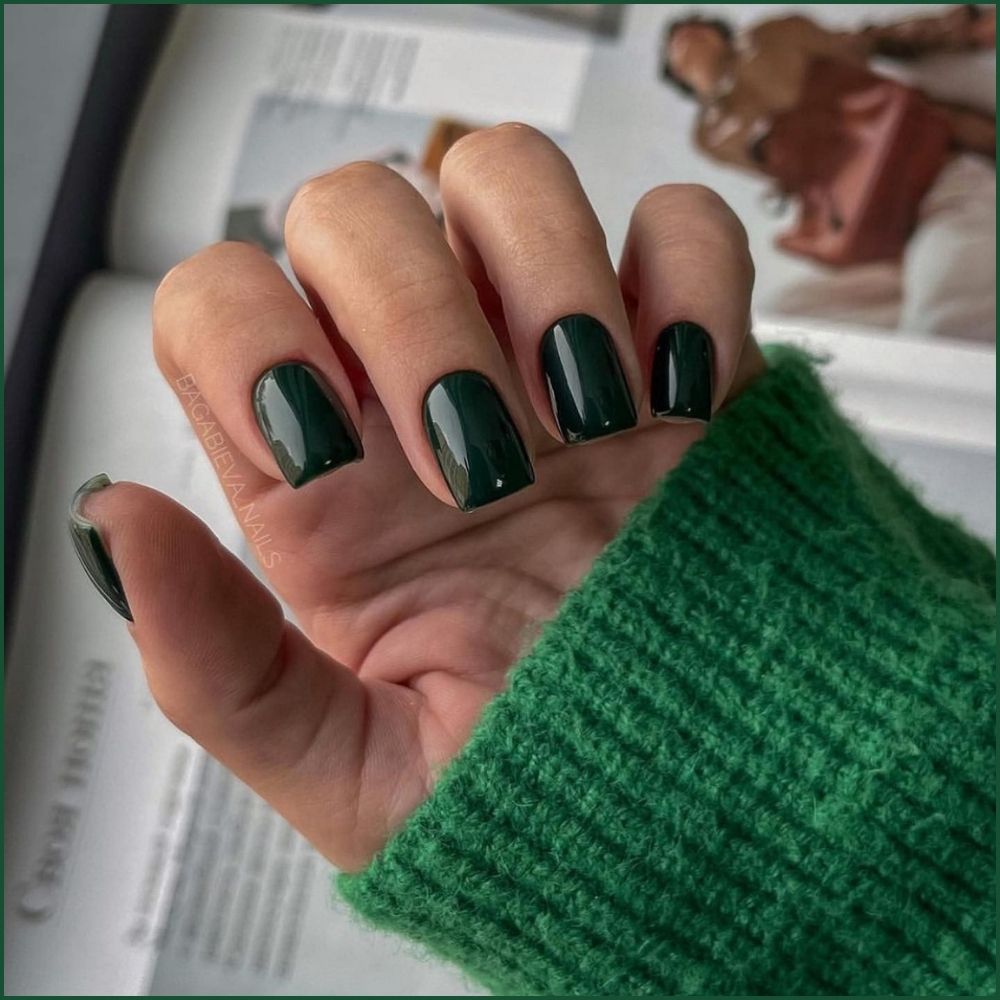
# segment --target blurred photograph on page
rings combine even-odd
[[[766,177],[773,185],[776,206],[789,214],[788,228],[777,239],[779,249],[823,265],[817,276],[786,288],[778,311],[799,315],[863,318],[865,298],[898,299],[898,325],[911,332],[995,340],[995,120],[993,110],[937,97],[889,72],[941,54],[959,60],[978,50],[991,50],[995,42],[995,9],[961,4],[933,13],[842,30],[797,13],[759,20],[740,29],[712,16],[691,13],[665,24],[660,51],[662,78],[697,105],[691,139],[701,153],[719,162]],[[872,65],[881,57],[890,67]]]

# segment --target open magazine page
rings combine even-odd
[[[933,177],[906,252],[891,259],[859,260],[861,243],[836,244],[848,262],[835,265],[775,245],[797,222],[795,200],[781,209],[769,180],[707,155],[691,141],[697,109],[660,76],[663,25],[687,8],[652,5],[370,6],[309,10],[211,6],[184,8],[149,91],[122,173],[112,225],[114,263],[123,274],[99,276],[82,290],[67,328],[52,385],[18,614],[9,651],[5,946],[7,992],[31,994],[458,994],[475,992],[455,973],[387,937],[371,934],[334,901],[328,864],[264,804],[163,720],[149,698],[133,645],[97,603],[65,540],[65,502],[79,483],[99,470],[161,489],[203,516],[228,547],[253,563],[203,450],[152,361],[148,312],[157,277],[199,247],[224,237],[255,241],[286,266],[281,225],[290,197],[305,178],[357,158],[379,159],[409,178],[438,212],[437,171],[448,146],[468,130],[513,118],[535,124],[562,145],[576,164],[617,256],[635,199],[659,182],[696,180],[719,190],[746,222],[758,269],[757,332],[763,341],[794,340],[829,359],[825,372],[841,403],[937,509],[957,515],[987,540],[995,537],[994,163],[981,155],[953,156]],[[893,68],[932,92],[988,106],[995,81],[992,54],[955,54]],[[889,22],[922,5],[803,7],[816,20],[846,30],[864,20]],[[712,5],[741,31],[788,12],[783,5]]]
[[[299,834],[244,785],[212,759],[202,754],[190,802],[189,822],[179,850],[182,859],[147,989],[152,995],[394,995],[465,995],[478,992],[455,971],[413,953],[403,941],[367,930],[332,893],[332,867]]]
[[[297,181],[342,163],[324,142],[302,146],[304,120],[295,113],[302,103],[320,102],[324,107],[344,109],[333,121],[311,122],[325,141],[344,139],[353,120],[375,115],[367,131],[377,144],[375,149],[356,143],[354,157],[379,154],[394,138],[395,125],[412,136],[424,129],[425,120],[445,114],[475,122],[523,120],[555,134],[566,134],[572,125],[591,46],[576,33],[542,21],[540,28],[503,12],[449,7],[445,25],[429,25],[395,16],[374,20],[380,9],[284,10],[209,5],[184,8],[153,80],[128,151],[118,189],[111,229],[112,256],[116,267],[155,276],[226,232],[235,169],[248,156],[269,156],[262,175],[276,162],[300,163]],[[247,136],[276,96],[286,101],[282,120],[292,131],[268,135],[280,148],[247,150]],[[285,174],[271,174],[269,192],[284,197]],[[520,30],[484,31],[474,28],[483,18]]]
[[[113,627],[88,593],[66,533],[67,497],[97,470],[142,481],[180,497],[217,526],[228,545],[236,542],[236,526],[224,524],[225,503],[203,463],[194,461],[197,446],[155,368],[148,331],[151,282],[106,276],[93,280],[80,292],[65,327],[59,360],[52,378],[24,560],[18,614],[7,650],[5,764],[5,984],[7,993],[126,993],[140,987],[148,976],[153,946],[165,917],[199,751],[164,719],[150,697],[132,641],[124,628]]]
[[[995,342],[995,171],[992,158],[968,149],[937,149],[942,108],[993,121],[996,61],[992,52],[938,51],[931,44],[920,58],[873,55],[858,79],[818,81],[843,99],[831,108],[814,99],[800,116],[733,114],[714,106],[700,114],[695,103],[662,77],[664,28],[687,12],[685,5],[629,5],[599,19],[588,5],[559,5],[546,12],[526,7],[342,6],[310,11],[215,7],[185,8],[141,116],[120,185],[112,231],[116,266],[156,275],[206,243],[225,236],[257,241],[279,257],[284,210],[302,180],[356,158],[378,159],[401,170],[435,204],[435,174],[447,147],[469,129],[516,118],[538,126],[566,148],[605,227],[613,256],[621,249],[631,207],[645,190],[665,182],[703,182],[721,193],[745,222],[757,266],[756,310],[759,316],[932,336]],[[726,18],[753,71],[765,75],[785,44],[780,23],[791,11],[786,5],[712,5],[712,17]],[[906,17],[948,9],[916,5],[813,5],[800,8],[825,32],[853,37],[866,25],[891,25]],[[840,173],[816,175],[816,163],[787,165],[787,149],[817,145],[816,133],[840,136],[853,157]],[[773,165],[750,169],[726,142],[727,129],[752,139],[767,121],[773,125]],[[862,122],[849,117],[855,104],[873,109]],[[832,205],[829,221],[814,202]],[[892,90],[891,78],[914,85]],[[841,155],[823,148],[823,162]],[[796,186],[787,173],[806,174]]]

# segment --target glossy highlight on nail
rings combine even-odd
[[[364,454],[360,439],[342,403],[320,374],[302,363],[283,363],[272,368],[262,375],[253,389],[253,408],[258,425],[285,479],[293,488],[297,488],[346,464],[361,460]]]
[[[129,621],[134,621],[120,578],[106,549],[97,527],[82,515],[82,503],[87,496],[111,485],[111,480],[104,474],[99,474],[86,481],[75,493],[70,504],[69,525],[70,536],[79,559],[90,580],[105,599],[121,617]]]
[[[468,512],[512,494],[534,483],[534,472],[524,444],[506,407],[490,380],[476,371],[458,371],[445,375],[431,386],[424,399],[424,422],[429,441],[445,480],[459,508]]]
[[[656,417],[683,421],[710,422],[712,412],[713,376],[713,350],[711,338],[706,330],[695,323],[683,321],[669,325],[660,333],[655,349],[651,376],[650,393],[652,415]]]
[[[577,314],[561,318],[547,330],[541,341],[541,362],[554,417],[566,443],[581,443],[634,427],[637,420],[636,411],[624,372],[610,333],[599,321],[587,315]]]

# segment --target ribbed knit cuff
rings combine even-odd
[[[777,349],[768,373],[724,412],[649,500],[640,505],[512,675],[508,690],[490,703],[466,748],[442,775],[431,797],[363,873],[338,879],[342,893],[367,920],[417,940],[496,992],[524,994],[986,994],[995,986],[994,556],[956,526],[928,513],[836,414],[807,361],[796,351]]]

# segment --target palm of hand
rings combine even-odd
[[[571,449],[554,442],[537,423],[534,427],[536,485],[504,502],[469,515],[445,506],[429,494],[413,473],[378,402],[370,398],[363,405],[367,458],[296,493],[276,484],[260,505],[284,558],[268,574],[314,645],[364,680],[371,707],[366,737],[337,750],[336,775],[331,775],[331,809],[318,831],[308,818],[294,817],[323,851],[340,862],[366,859],[426,796],[436,772],[462,748],[484,704],[503,687],[508,670],[617,531],[630,510],[680,458],[702,427],[646,420],[634,431]],[[357,775],[356,787],[344,780],[344,775]]]

